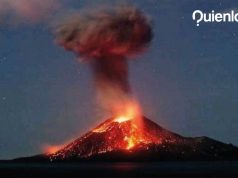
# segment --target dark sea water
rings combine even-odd
[[[6,163],[2,162],[4,163],[0,163],[0,178],[17,177],[26,177],[43,178],[47,177],[52,178],[56,177],[58,178],[62,177],[73,178],[87,177],[104,178],[108,177],[113,178],[118,178],[116,177],[125,178],[129,177],[134,178],[143,177],[170,178],[174,177],[179,178],[187,177],[192,178],[238,178],[238,162],[165,162],[143,163],[131,163],[129,162],[117,163],[62,163]]]

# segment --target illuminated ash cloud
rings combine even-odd
[[[129,57],[144,51],[152,40],[152,30],[150,22],[147,16],[146,16],[138,9],[132,6],[122,6],[118,7],[86,11],[72,16],[58,26],[56,30],[56,39],[59,45],[63,46],[66,49],[72,51],[89,63],[92,69],[98,93],[99,100],[102,106],[113,111],[117,110],[118,105],[122,106],[130,100],[130,94],[131,90],[128,81],[128,70],[127,57]]]
[[[85,57],[98,58],[106,56],[115,55],[126,56],[135,53],[137,53],[144,49],[152,39],[152,30],[148,19],[141,11],[134,7],[121,7],[106,9],[94,10],[73,16],[59,26],[57,30],[57,39],[60,45],[81,55]]]

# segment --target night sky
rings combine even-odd
[[[198,28],[192,18],[192,12],[197,9],[208,11],[214,10],[218,12],[223,12],[231,9],[238,10],[238,4],[237,0],[178,0],[139,0],[133,3],[152,17],[155,36],[150,48],[147,52],[130,63],[130,80],[134,93],[141,103],[145,115],[167,129],[185,136],[207,136],[228,143],[238,144],[238,59],[238,23],[201,23]],[[44,145],[55,145],[64,143],[84,133],[109,117],[99,110],[95,102],[95,91],[93,87],[92,77],[87,65],[79,63],[71,52],[66,51],[55,44],[51,20],[45,19],[32,22],[27,18],[14,19],[14,15],[9,16],[12,12],[6,12],[0,13],[0,159],[7,159],[41,153]],[[91,6],[99,6],[110,1],[97,0],[88,2],[81,0],[71,0],[66,2],[60,1],[63,5],[50,13],[50,19],[60,21],[64,13],[79,10]]]

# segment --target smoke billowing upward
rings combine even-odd
[[[80,14],[80,13],[71,17],[59,25],[56,31],[56,39],[58,43],[66,49],[74,52],[91,65],[98,93],[98,98],[101,104],[107,109],[115,113],[128,103],[132,101],[131,90],[128,80],[128,69],[127,58],[135,54],[142,52],[149,44],[152,39],[152,31],[150,23],[148,19],[141,11],[134,7],[130,6],[121,6],[119,7],[88,11]]]

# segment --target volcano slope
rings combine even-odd
[[[35,161],[40,160],[56,162],[86,161],[186,161],[190,161],[201,160],[199,161],[210,160],[222,161],[229,160],[238,160],[238,147],[220,142],[207,137],[197,137],[193,138],[189,137],[185,137],[169,131],[163,128],[145,117],[141,118],[141,127],[134,123],[133,119],[118,119],[112,118],[107,120],[91,131],[67,145],[53,154],[40,155],[32,157],[17,159],[20,160],[33,160]]]
[[[46,155],[46,158],[52,161],[79,161],[83,160],[106,161],[141,161],[184,160],[238,160],[238,148],[231,144],[227,144],[205,137],[197,137],[193,138],[180,136],[163,128],[145,117],[141,118],[141,127],[134,123],[134,120],[129,120],[121,118],[117,119],[110,118],[91,131],[54,153]]]

